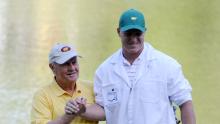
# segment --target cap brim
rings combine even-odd
[[[132,29],[136,29],[141,31],[144,32],[146,31],[146,28],[136,25],[130,25],[120,28],[120,31],[124,32]]]
[[[63,64],[69,60],[74,57],[78,57],[78,55],[76,54],[68,54],[66,55],[61,57],[55,61],[57,64]]]

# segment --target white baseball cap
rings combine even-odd
[[[73,57],[79,56],[72,45],[60,43],[58,43],[54,45],[49,54],[49,63],[50,63],[56,62],[58,64],[62,64],[66,62]]]

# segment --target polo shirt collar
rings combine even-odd
[[[52,85],[53,86],[53,90],[55,91],[56,96],[61,96],[65,94],[71,95],[69,93],[64,90],[59,86],[55,80],[55,78]],[[76,82],[76,87],[75,92],[81,92],[82,88],[82,86],[80,85],[81,84]]]

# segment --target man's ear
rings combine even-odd
[[[55,74],[55,67],[53,66],[56,66],[52,63],[50,63],[49,66],[53,73]]]
[[[117,28],[117,32],[120,37],[120,30],[121,29]]]
[[[50,67],[53,72],[54,70],[54,64],[52,63],[50,63],[49,66]]]
[[[54,68],[52,63],[50,63],[49,66],[51,69],[52,71],[53,69]]]

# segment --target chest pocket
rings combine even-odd
[[[143,83],[140,85],[140,89],[141,89],[139,93],[140,93],[139,96],[140,94],[140,99],[142,102],[151,103],[158,103],[161,98],[162,86],[163,85],[162,81],[156,80],[156,79],[154,80],[148,80]]]
[[[103,87],[103,92],[104,102],[105,108],[106,108],[110,111],[114,111],[115,109],[119,104],[121,99],[120,97],[120,93],[119,86],[114,84],[111,84]]]

